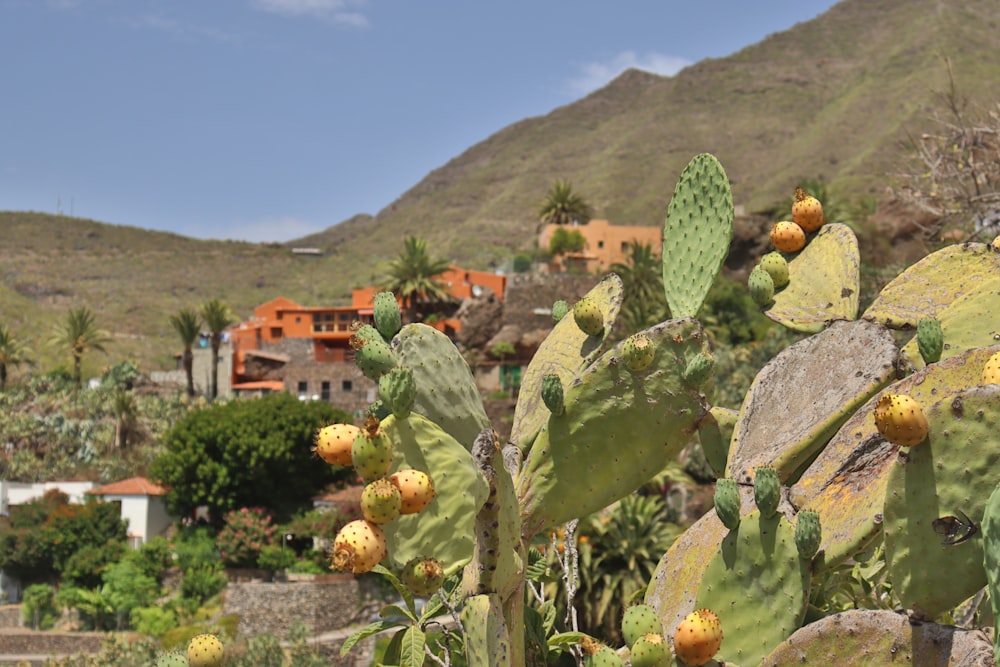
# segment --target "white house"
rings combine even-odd
[[[132,547],[137,548],[153,537],[164,534],[175,519],[167,513],[164,497],[167,492],[164,488],[143,477],[134,477],[89,490],[87,493],[106,502],[116,502],[120,504],[122,518],[128,521],[128,538]]]

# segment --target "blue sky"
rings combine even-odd
[[[0,209],[60,212],[106,222],[175,232],[191,237],[280,242],[318,231],[358,213],[377,213],[430,172],[507,125],[566,105],[599,88],[629,66],[667,75],[704,58],[722,57],[828,10],[833,0],[624,0],[531,1],[413,0],[0,0]]]

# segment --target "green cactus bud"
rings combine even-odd
[[[379,393],[381,398],[392,413],[399,419],[404,419],[411,413],[416,397],[416,388],[412,368],[405,366],[396,366],[379,378]]]
[[[352,463],[356,471],[366,483],[385,477],[391,467],[393,450],[391,442],[382,431],[378,420],[373,417],[369,417],[361,431],[355,438],[352,447]]]
[[[372,325],[363,325],[349,338],[349,344],[355,351],[355,356],[358,367],[367,378],[377,381],[385,373],[397,364],[389,346],[378,331]]]
[[[695,387],[700,387],[712,374],[714,370],[714,358],[702,353],[698,353],[689,360],[683,374],[683,380],[688,386]]]
[[[622,617],[621,628],[623,637],[628,646],[633,646],[638,639],[647,634],[654,633],[662,633],[663,629],[656,611],[652,606],[644,604],[636,604],[626,608]]]
[[[671,664],[671,656],[667,645],[661,633],[648,633],[637,640],[631,648],[630,655],[630,661],[631,667],[665,667]]]
[[[767,518],[773,517],[777,510],[780,499],[781,486],[777,471],[773,466],[760,466],[755,469],[754,484],[754,498],[762,517]]]
[[[774,300],[774,292],[775,286],[771,275],[765,270],[758,265],[751,272],[748,279],[748,285],[751,296],[756,304],[762,308],[766,308],[773,304]]]
[[[588,297],[584,297],[575,303],[573,307],[573,313],[575,321],[580,330],[591,336],[600,336],[604,330],[603,314],[595,301]]]
[[[925,364],[929,364],[934,363],[940,360],[943,349],[943,335],[940,322],[936,318],[930,317],[921,319],[918,323],[917,330],[917,342],[919,352]]]
[[[362,513],[365,519],[375,524],[384,524],[394,520],[400,515],[402,502],[400,490],[394,483],[387,478],[381,478],[368,483],[363,489],[360,502]]]
[[[714,504],[718,517],[725,527],[734,531],[740,524],[740,511],[741,501],[737,482],[730,478],[721,478],[716,481]]]
[[[795,540],[800,556],[804,559],[809,560],[818,552],[822,537],[819,514],[815,511],[803,510],[798,513],[795,534]]]
[[[622,351],[626,367],[630,370],[634,372],[642,371],[649,367],[655,356],[655,347],[649,336],[643,333],[637,333],[629,337],[623,344]]]
[[[565,409],[564,404],[563,387],[559,376],[554,374],[544,375],[542,382],[541,394],[543,402],[554,415],[561,415]]]
[[[389,291],[384,291],[375,295],[374,300],[374,317],[376,329],[386,341],[391,340],[400,329],[402,325],[400,309],[395,295]]]
[[[417,557],[407,562],[403,568],[400,577],[403,583],[414,596],[429,597],[439,590],[445,578],[443,569],[439,561],[433,558]]]
[[[367,416],[376,418],[379,422],[383,420],[392,413],[386,402],[381,399],[377,399],[367,408]]]
[[[780,252],[774,251],[764,255],[760,261],[759,266],[769,274],[772,280],[774,289],[780,289],[786,286],[789,282],[789,267],[786,259]]]
[[[568,303],[564,300],[557,300],[552,307],[552,317],[555,322],[561,321],[569,311]]]

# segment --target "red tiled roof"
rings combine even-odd
[[[276,391],[282,391],[284,388],[284,381],[252,381],[232,385],[232,390],[249,390],[266,389]]]
[[[136,495],[161,496],[166,494],[166,489],[143,477],[134,477],[92,489],[86,493],[97,495]]]

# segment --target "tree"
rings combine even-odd
[[[85,354],[91,350],[105,352],[105,344],[111,341],[110,337],[105,332],[98,329],[94,315],[86,306],[70,309],[64,322],[56,327],[51,342],[55,346],[68,349],[73,361],[72,377],[76,386],[80,388],[82,381],[82,360]]]
[[[213,299],[204,303],[201,308],[201,316],[210,333],[210,342],[212,354],[211,367],[211,383],[209,399],[214,400],[218,395],[218,363],[223,331],[236,321],[228,306],[219,299]]]
[[[187,393],[188,397],[194,397],[195,391],[193,377],[193,348],[200,334],[202,322],[200,313],[192,308],[184,308],[169,318],[171,325],[180,337],[183,347],[182,365],[186,375],[187,383]]]
[[[252,400],[237,400],[192,411],[163,437],[164,452],[151,464],[150,475],[169,489],[165,501],[174,515],[189,516],[200,506],[207,506],[214,521],[220,522],[226,512],[244,507],[262,507],[272,510],[277,518],[285,518],[309,503],[312,497],[329,483],[351,474],[350,470],[325,464],[312,453],[316,430],[333,422],[349,422],[349,415],[323,402],[303,402],[286,393],[278,393]]]
[[[4,325],[0,324],[0,391],[5,390],[8,373],[8,369],[24,363],[31,363],[25,344],[18,338],[14,334],[9,328]]]
[[[408,322],[415,321],[418,302],[424,301],[445,301],[450,298],[445,285],[435,278],[451,267],[449,261],[430,257],[425,239],[409,236],[404,239],[404,249],[396,259],[389,265],[388,276],[383,285],[384,289],[391,291],[400,299]]]
[[[624,288],[624,299],[621,312],[621,321],[630,334],[667,319],[668,311],[663,284],[661,259],[654,254],[651,244],[634,242],[629,245],[629,254],[626,263],[615,263],[609,269],[621,277]]]
[[[582,252],[586,246],[586,239],[582,233],[576,229],[569,231],[563,227],[559,227],[553,231],[549,244],[549,251],[551,255],[559,255],[571,252]]]
[[[549,190],[538,211],[539,219],[542,224],[568,225],[573,224],[586,224],[592,218],[593,210],[589,203],[578,193],[574,191],[572,186],[568,181],[556,180]]]

